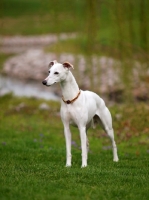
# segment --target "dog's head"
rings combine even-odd
[[[72,66],[69,62],[64,62],[63,64],[59,63],[55,60],[49,63],[49,74],[47,78],[43,81],[42,82],[44,85],[49,86],[53,85],[55,83],[64,81],[66,78],[70,69],[73,68],[73,64]]]

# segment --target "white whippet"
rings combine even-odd
[[[90,126],[94,126],[98,122],[102,124],[104,129],[110,138],[112,142],[113,156],[113,161],[118,161],[117,149],[116,144],[114,140],[114,135],[112,125],[112,120],[111,115],[103,100],[96,93],[89,91],[84,91],[80,90],[76,81],[70,70],[73,66],[68,62],[61,64],[56,61],[50,62],[49,67],[49,75],[42,83],[47,86],[50,86],[55,83],[60,82],[62,93],[61,108],[60,112],[62,121],[64,126],[64,131],[66,142],[66,165],[67,167],[71,166],[71,134],[69,126],[70,124],[79,128],[80,134],[82,153],[82,168],[87,166],[88,142],[87,135],[87,131]]]

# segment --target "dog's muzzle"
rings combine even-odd
[[[46,85],[47,83],[47,81],[45,80],[41,82],[43,83],[41,84]]]

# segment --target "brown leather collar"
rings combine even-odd
[[[74,102],[79,96],[81,92],[81,90],[80,90],[76,97],[74,99],[65,101],[62,95],[62,99],[66,104],[70,104]]]

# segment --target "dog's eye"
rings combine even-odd
[[[58,72],[53,73],[56,75],[57,75],[60,73]]]
[[[50,75],[50,70],[49,73]]]

